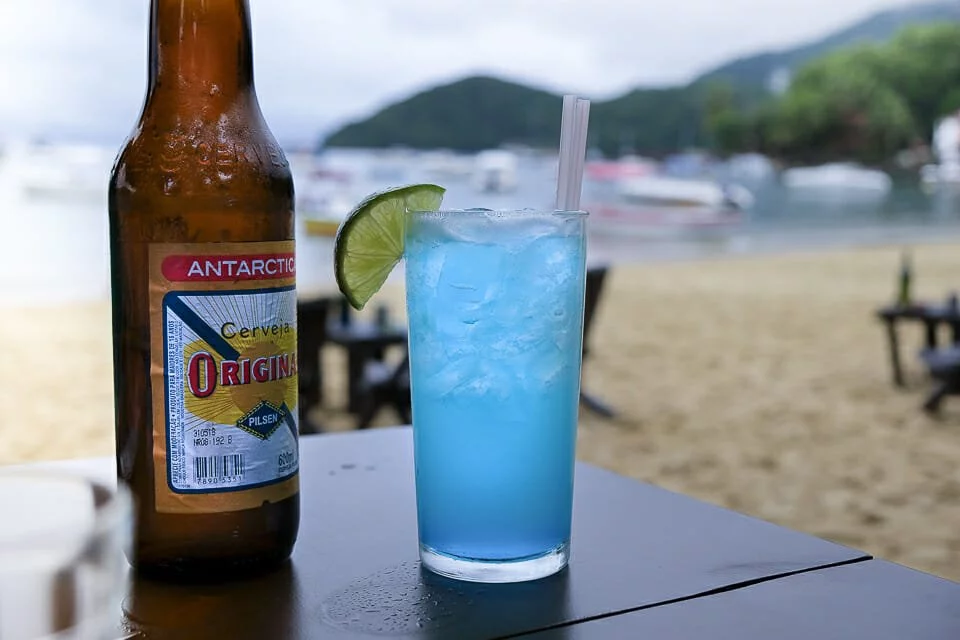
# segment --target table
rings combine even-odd
[[[851,637],[889,640],[960,637],[960,585],[869,558],[867,554],[701,502],[581,463],[577,467],[571,564],[566,571],[542,581],[510,585],[480,585],[456,582],[422,571],[418,565],[412,458],[412,437],[409,428],[388,428],[343,434],[303,437],[301,445],[303,520],[292,562],[268,576],[225,585],[179,586],[136,580],[124,605],[126,616],[118,631],[139,640],[273,639],[277,640],[395,638],[478,640],[532,634],[531,638],[817,638]],[[103,459],[77,464],[103,476],[112,474],[113,460]],[[877,617],[863,623],[861,615]]]
[[[364,369],[368,361],[381,359],[386,348],[397,345],[407,345],[407,332],[405,326],[397,326],[388,320],[385,307],[378,309],[378,321],[372,322],[354,317],[343,295],[313,295],[301,297],[298,301],[298,331],[300,414],[301,433],[311,434],[322,430],[322,426],[313,423],[309,417],[310,410],[323,405],[323,364],[319,353],[325,344],[330,344],[345,348],[347,357],[347,384],[348,394],[347,411],[356,414],[362,402]]]
[[[960,585],[880,560],[872,560],[800,574],[695,599],[525,636],[531,640],[584,640],[596,638],[648,638],[660,640],[686,640],[704,638],[715,640],[773,639],[780,640],[944,640],[960,637]]]
[[[906,306],[894,305],[883,307],[877,311],[878,318],[882,320],[886,326],[892,371],[893,383],[899,387],[905,386],[901,362],[897,326],[900,321],[912,321],[924,324],[925,330],[925,349],[935,349],[938,343],[937,332],[940,325],[945,324],[951,327],[953,343],[960,343],[960,308],[947,304],[914,304]]]
[[[362,400],[362,387],[365,366],[369,361],[382,359],[384,351],[391,346],[405,346],[407,342],[407,330],[405,326],[399,326],[389,322],[371,322],[351,317],[348,322],[338,319],[331,320],[326,329],[326,342],[346,349],[347,359],[347,373],[348,399],[347,410],[351,413],[358,413]]]

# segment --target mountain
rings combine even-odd
[[[702,127],[704,102],[709,88],[720,82],[731,87],[734,99],[745,105],[756,104],[768,94],[767,87],[774,73],[783,70],[791,71],[824,54],[860,43],[886,41],[904,27],[943,21],[960,21],[960,3],[951,1],[917,5],[881,12],[820,40],[783,51],[767,52],[731,61],[705,73],[686,86],[637,89],[611,100],[594,103],[591,114],[590,144],[611,155],[628,149],[652,156],[704,143]],[[429,89],[385,108],[373,116],[338,129],[323,142],[323,146],[443,148],[472,151],[513,143],[539,147],[553,147],[560,124],[560,96],[544,90],[481,75]]]
[[[348,125],[331,135],[325,143],[330,146],[374,147],[405,146],[420,148],[447,148],[473,150],[496,147],[505,142],[535,145],[556,135],[559,130],[562,98],[549,92],[493,78],[480,76],[469,78],[428,90],[388,107],[366,120]]]
[[[742,87],[765,87],[770,77],[780,69],[793,70],[814,59],[842,48],[863,43],[887,41],[906,26],[944,21],[960,21],[960,2],[938,2],[929,4],[916,5],[880,12],[860,22],[817,41],[784,51],[762,53],[734,60],[705,73],[695,80],[694,85],[715,81],[724,81]]]

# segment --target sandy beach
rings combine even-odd
[[[910,382],[906,391],[892,388],[884,332],[872,312],[893,296],[900,251],[894,247],[670,264],[623,266],[612,270],[591,339],[592,353],[584,369],[584,386],[616,408],[620,417],[609,422],[583,413],[578,457],[618,472],[960,581],[960,397],[948,400],[941,420],[929,419],[919,408],[928,385],[916,356],[922,338],[919,326],[902,327],[902,348]],[[4,309],[0,325],[7,342],[0,365],[0,400],[7,416],[0,423],[0,463],[113,454],[110,306],[106,302],[55,307]],[[960,289],[960,245],[927,245],[914,251],[916,297],[939,301],[954,287]],[[316,417],[336,429],[348,428],[349,419],[335,408],[343,405],[342,356],[327,350],[327,394],[334,406]],[[397,316],[402,314],[402,291],[393,285],[379,295]],[[397,417],[385,411],[379,423],[392,424]]]

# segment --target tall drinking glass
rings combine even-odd
[[[483,582],[511,582],[538,579],[564,569],[569,555],[584,308],[586,212],[468,211],[412,212],[406,217],[405,258],[420,554],[425,567],[452,578]]]
[[[123,485],[115,489],[79,476],[53,471],[0,469],[0,552],[0,640],[112,640],[118,636],[117,627],[129,572],[126,558],[132,534],[131,497]]]

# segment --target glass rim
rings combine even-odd
[[[570,218],[585,218],[590,215],[587,211],[579,210],[519,209],[492,210],[488,209],[441,209],[439,210],[408,210],[407,214],[422,218],[443,218],[449,216],[496,219],[516,219],[525,217],[542,218],[547,217]]]
[[[94,499],[93,512],[93,520],[90,527],[79,534],[78,539],[89,540],[98,539],[114,530],[123,522],[132,518],[133,502],[132,494],[122,481],[113,486],[100,480],[82,474],[58,470],[19,468],[0,468],[0,483],[10,480],[34,480],[44,482],[52,482],[62,485],[83,486],[90,490]],[[51,538],[61,539],[52,531],[31,531],[29,535],[17,536],[7,539],[0,538],[0,546],[8,548],[18,548],[29,549],[43,546]]]

